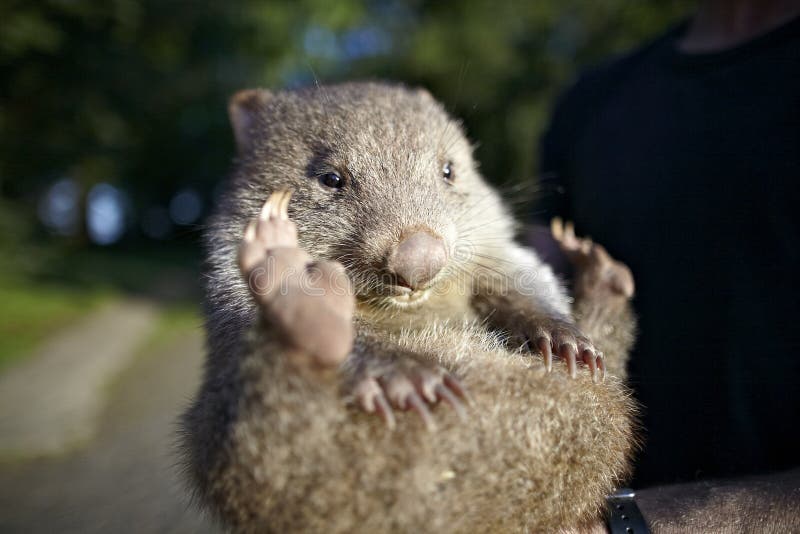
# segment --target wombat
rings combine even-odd
[[[182,421],[182,451],[191,483],[200,502],[227,526],[239,531],[373,532],[378,531],[546,531],[587,526],[601,518],[604,496],[627,475],[636,441],[636,409],[623,382],[625,359],[633,341],[634,321],[628,303],[634,287],[630,273],[598,245],[575,237],[570,225],[554,224],[554,235],[575,266],[575,307],[550,269],[532,251],[514,243],[515,224],[498,193],[481,178],[462,128],[427,91],[380,83],[353,83],[273,93],[261,89],[234,95],[229,108],[239,154],[225,194],[207,232],[208,269],[206,293],[208,352],[203,385]]]

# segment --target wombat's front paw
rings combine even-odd
[[[411,361],[397,361],[389,364],[380,371],[364,371],[362,376],[353,381],[351,394],[353,403],[368,413],[378,413],[390,428],[395,428],[395,418],[393,409],[414,411],[420,416],[428,430],[432,431],[436,429],[435,420],[428,406],[443,401],[451,406],[463,421],[466,417],[466,410],[464,405],[468,400],[468,394],[460,382],[445,370],[437,366],[429,366]]]
[[[576,237],[572,223],[564,223],[558,218],[554,218],[551,224],[552,235],[574,267],[574,293],[584,298],[589,298],[603,305],[612,305],[616,302],[625,302],[634,295],[634,281],[630,269],[624,264],[613,259],[604,248],[590,239]]]
[[[316,262],[298,246],[296,225],[288,218],[288,205],[291,195],[291,191],[279,191],[271,195],[264,205],[258,219],[247,226],[239,252],[239,266],[252,295],[260,305],[265,316],[270,322],[277,325],[284,339],[296,351],[289,351],[295,358],[319,367],[334,367],[343,361],[352,349],[353,335],[352,317],[354,310],[354,298],[349,279],[341,265],[334,262]]]
[[[577,375],[577,362],[581,361],[586,364],[591,373],[593,380],[603,380],[605,375],[605,365],[602,353],[596,349],[590,339],[583,334],[574,323],[566,319],[545,318],[537,320],[528,337],[534,348],[541,352],[548,372],[552,370],[553,354],[566,361],[569,374],[574,379]]]

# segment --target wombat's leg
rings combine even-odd
[[[566,362],[568,371],[572,378],[577,378],[577,363],[579,359],[587,364],[595,377],[597,369],[603,366],[603,354],[597,350],[588,336],[580,329],[571,316],[557,312],[548,313],[535,306],[527,294],[513,293],[505,296],[478,295],[472,302],[480,314],[486,316],[488,323],[499,327],[510,335],[509,344],[523,344],[533,352],[541,353],[548,372],[552,370],[553,356],[558,356]]]
[[[436,426],[434,418],[428,406],[443,401],[451,406],[462,419],[466,419],[466,410],[463,404],[469,400],[465,389],[456,378],[440,367],[422,363],[409,357],[381,360],[367,356],[362,358],[354,354],[354,361],[346,371],[345,389],[351,391],[347,396],[350,402],[369,413],[378,413],[390,428],[395,428],[395,418],[393,410],[414,410],[421,418],[429,431],[435,430]]]
[[[316,262],[303,250],[298,247],[296,226],[288,217],[287,209],[291,191],[279,191],[271,195],[265,203],[258,219],[247,226],[239,253],[239,265],[253,296],[261,306],[265,319],[270,323],[279,326],[278,332],[287,344],[295,350],[288,353],[296,364],[308,364],[314,367],[334,367],[341,363],[351,350],[353,338],[352,316],[354,309],[354,300],[349,280],[340,264],[332,262]]]
[[[573,224],[569,222],[565,224],[556,217],[551,224],[552,235],[574,268],[573,289],[576,300],[575,313],[580,316],[580,323],[585,332],[595,338],[608,337],[607,328],[620,326],[618,316],[624,321],[634,321],[624,313],[634,292],[634,283],[632,275],[628,267],[612,258],[604,248],[590,239],[576,237]]]
[[[632,274],[626,265],[614,260],[602,246],[587,238],[577,238],[574,231],[574,226],[571,222],[563,223],[558,217],[551,222],[552,235],[574,267],[574,291],[577,298],[587,298],[612,304],[630,299],[634,293],[634,283]]]
[[[590,337],[579,328],[571,314],[566,296],[552,271],[532,251],[509,243],[503,257],[496,258],[491,270],[501,278],[492,275],[482,276],[480,265],[476,272],[477,285],[472,303],[478,315],[485,319],[486,324],[507,333],[509,346],[524,346],[532,352],[542,354],[546,369],[551,371],[554,355],[565,360],[570,377],[577,378],[578,361],[585,362],[595,378],[597,369],[602,367],[602,354],[598,351]],[[492,284],[502,282],[498,289]]]

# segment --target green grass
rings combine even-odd
[[[0,327],[0,371],[32,351],[35,347],[55,331],[68,325],[99,305],[112,299],[112,292],[89,292],[67,287],[36,284],[24,279],[3,277],[0,281]]]
[[[199,307],[190,305],[173,305],[163,307],[159,322],[155,330],[140,350],[142,352],[151,352],[155,347],[162,346],[172,341],[176,338],[194,332],[202,330],[203,324],[203,320],[200,314]]]

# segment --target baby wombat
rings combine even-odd
[[[199,497],[225,524],[244,531],[442,531],[545,530],[585,525],[599,518],[603,497],[628,471],[634,407],[620,381],[634,326],[627,304],[633,290],[631,275],[600,248],[557,223],[553,232],[576,266],[576,323],[567,296],[548,267],[513,240],[514,224],[498,194],[480,177],[462,129],[427,92],[386,84],[357,83],[286,92],[244,91],[233,98],[229,109],[240,154],[225,196],[207,234],[209,268],[206,305],[209,352],[203,386],[183,421],[186,464]],[[550,373],[555,355],[561,372]]]

